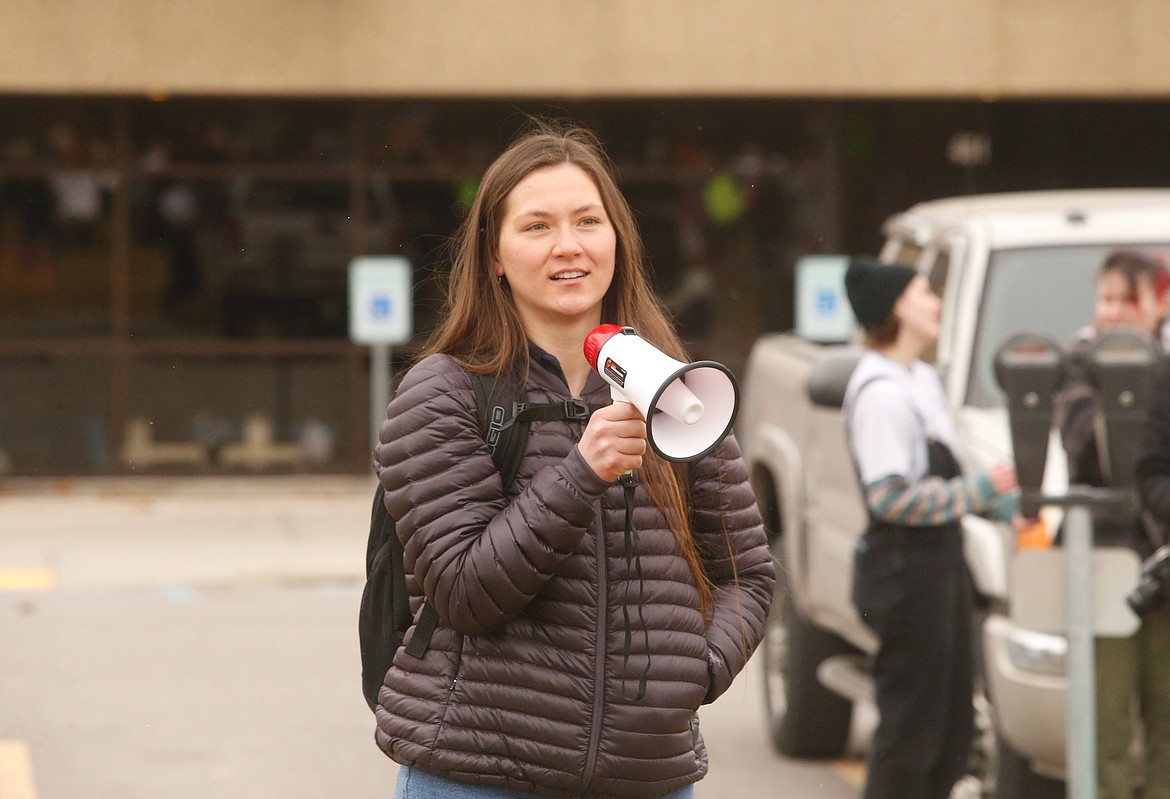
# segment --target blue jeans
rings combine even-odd
[[[398,773],[394,799],[532,799],[532,794],[489,786],[457,782],[404,766],[400,766]],[[661,799],[693,799],[695,793],[693,784],[664,795]]]

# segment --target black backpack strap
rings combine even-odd
[[[385,529],[387,513],[384,504],[385,488],[378,482],[371,512],[371,530],[378,534],[371,534],[368,538],[366,556],[366,576],[368,580],[372,572],[374,563],[382,543],[386,540]]]
[[[500,472],[505,492],[509,488],[516,474],[529,428],[529,422],[517,419],[516,408],[525,405],[526,394],[523,389],[504,375],[489,375],[472,373],[472,381],[475,391],[481,431],[488,445],[497,468]]]
[[[531,422],[564,419],[585,420],[596,409],[576,400],[547,404],[528,404],[523,388],[505,376],[472,373],[481,431],[490,449],[505,491],[510,488],[518,470]],[[411,656],[421,658],[425,653],[439,619],[437,611],[425,600],[410,641],[405,650]]]
[[[425,654],[438,621],[438,615],[431,604],[424,599],[418,620],[415,624],[413,633],[410,642],[405,648],[405,653],[420,660]]]
[[[527,404],[524,389],[503,375],[485,375],[472,373],[473,383],[475,389],[481,429],[501,477],[505,492],[509,489],[518,470],[531,422],[565,419],[586,420],[596,408],[574,399],[556,403],[540,404]]]
[[[395,545],[389,547],[390,568],[392,574],[405,576],[404,559],[404,550],[397,538],[396,526],[393,519],[385,509],[384,500],[384,489],[380,484],[375,501],[382,509],[384,538],[393,537]],[[409,596],[405,579],[401,577],[392,581],[392,618],[393,630],[404,631],[409,628],[412,618]],[[397,637],[401,643],[401,634]]]
[[[372,527],[376,528],[376,535],[371,535],[367,543],[366,566],[366,576],[368,581],[375,570],[375,562],[380,554],[390,559],[390,567],[393,574],[404,574],[404,554],[401,545],[386,547],[387,542],[397,542],[396,524],[387,511],[384,503],[385,489],[379,482],[376,490],[371,513]],[[405,630],[409,625],[412,617],[407,589],[403,580],[393,580],[392,584],[391,599],[391,621],[393,630]]]
[[[379,483],[374,495],[366,560],[366,584],[363,590],[358,617],[359,646],[361,656],[363,693],[370,708],[376,708],[378,694],[396,651],[401,645],[405,631],[409,628],[412,618],[408,592],[405,585],[403,547],[397,536],[395,522],[384,505],[384,487]]]
[[[513,422],[520,421],[545,421],[561,419],[567,419],[586,420],[599,406],[590,406],[578,400],[572,399],[559,403],[532,405],[525,403],[513,403]]]

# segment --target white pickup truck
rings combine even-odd
[[[765,335],[755,343],[747,364],[743,407],[737,428],[780,568],[777,592],[764,646],[765,696],[773,743],[782,754],[800,757],[839,757],[849,740],[855,703],[873,696],[867,664],[877,642],[850,602],[852,552],[867,520],[847,449],[840,407],[846,381],[860,352],[858,343],[815,341],[786,333]],[[966,196],[921,203],[887,220],[880,260],[914,265],[944,299],[942,330],[934,356],[964,448],[964,466],[971,471],[1012,457],[1005,401],[993,374],[993,356],[1013,333],[1029,329],[1066,344],[1092,316],[1095,275],[1107,252],[1120,245],[1165,251],[1170,248],[1170,190],[1098,190]],[[1016,535],[1008,526],[969,516],[964,519],[967,557],[980,602],[982,696],[976,698],[981,720],[982,794],[1007,799],[1063,796],[1067,639],[1023,626],[1013,617],[1008,575],[1017,550]],[[1044,489],[1059,492],[1068,485],[1063,455],[1049,457]],[[821,304],[830,309],[844,300],[828,291]]]

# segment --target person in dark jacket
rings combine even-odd
[[[1133,711],[1136,706],[1145,728],[1144,799],[1170,799],[1170,633],[1170,615],[1164,610],[1145,617],[1134,636],[1094,638],[1095,649],[1098,799],[1131,799],[1134,794],[1132,746],[1134,735]],[[1141,251],[1124,249],[1109,252],[1097,275],[1094,317],[1069,350],[1069,370],[1055,398],[1056,421],[1068,459],[1069,482],[1099,487],[1108,485],[1095,434],[1097,396],[1086,371],[1085,357],[1098,335],[1123,326],[1158,341],[1166,314],[1166,267]],[[1094,546],[1131,547],[1142,559],[1153,553],[1157,542],[1150,537],[1154,528],[1132,513],[1095,512],[1093,522]],[[1146,509],[1157,515],[1157,464],[1160,457],[1157,440],[1157,406],[1166,402],[1166,396],[1155,392],[1149,432],[1137,469],[1139,486]]]
[[[400,766],[396,796],[403,799],[457,796],[690,797],[708,767],[696,710],[725,692],[761,640],[775,580],[772,559],[738,444],[730,435],[708,455],[686,466],[671,464],[647,449],[645,420],[629,403],[610,403],[610,389],[586,362],[582,343],[599,323],[633,324],[642,338],[678,360],[688,360],[648,281],[638,232],[598,139],[584,129],[537,123],[489,166],[455,243],[446,310],[420,359],[405,375],[381,429],[375,467],[405,549],[405,562],[416,610],[426,598],[440,619],[422,659],[399,649],[378,697],[376,741]],[[506,493],[479,426],[471,372],[494,374],[524,384],[530,404],[580,400],[598,408],[587,418],[533,422],[516,478]],[[618,478],[634,471],[632,497]]]
[[[1142,775],[1144,784],[1142,799],[1168,799],[1170,795],[1170,666],[1170,608],[1164,603],[1145,617],[1137,634],[1122,646],[1126,648],[1130,671],[1119,682],[1136,689],[1141,695],[1140,708],[1144,726]],[[1170,530],[1170,358],[1166,358],[1160,370],[1144,430],[1141,454],[1136,466],[1136,477],[1142,506],[1148,517],[1146,529],[1156,544],[1169,544],[1165,531]],[[1170,586],[1162,585],[1163,596]]]
[[[1019,507],[1015,468],[997,463],[987,471],[964,476],[959,463],[961,449],[938,374],[920,358],[938,340],[941,302],[925,278],[909,266],[854,258],[845,275],[847,297],[866,334],[866,350],[849,380],[844,403],[848,439],[869,517],[868,527],[856,546],[852,598],[860,614],[880,640],[873,664],[878,720],[869,753],[864,799],[945,799],[966,772],[974,735],[974,594],[963,551],[962,515],[973,511],[1012,521]]]

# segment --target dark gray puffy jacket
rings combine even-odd
[[[621,485],[603,483],[576,449],[585,421],[533,422],[517,477],[507,497],[482,435],[470,375],[446,356],[431,356],[410,370],[391,404],[375,455],[390,512],[405,543],[406,565],[441,618],[425,657],[417,660],[400,649],[378,699],[376,742],[395,761],[455,780],[487,784],[554,797],[654,797],[700,780],[708,768],[695,710],[724,692],[759,642],[772,595],[774,571],[761,522],[737,443],[730,436],[710,455],[691,465],[695,536],[715,587],[713,617],[705,624],[692,575],[662,517],[640,487],[634,497],[637,559],[625,546],[625,502]],[[570,396],[553,358],[533,357],[527,387],[530,403],[559,402]],[[609,403],[609,386],[592,374],[581,399],[596,406]],[[641,677],[647,676],[645,697],[635,699]]]

